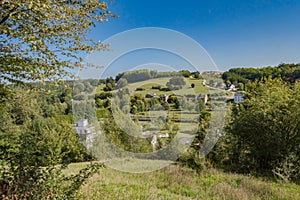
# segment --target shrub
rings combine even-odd
[[[152,86],[152,89],[155,89],[160,90],[161,88],[161,86]]]
[[[169,88],[160,88],[160,91],[171,91],[171,89]]]

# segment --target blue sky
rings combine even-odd
[[[148,27],[159,27],[166,28],[178,31],[192,38],[205,48],[221,71],[227,70],[232,67],[258,67],[271,65],[273,66],[282,63],[300,63],[300,1],[296,0],[187,0],[183,1],[175,0],[116,0],[109,4],[109,9],[114,13],[119,15],[119,18],[110,20],[109,22],[100,24],[91,33],[91,37],[102,41],[120,32],[135,28]]]

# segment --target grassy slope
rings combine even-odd
[[[255,199],[274,200],[278,199],[295,200],[300,199],[300,187],[293,184],[284,184],[280,183],[263,181],[256,178],[245,176],[220,172],[214,169],[206,170],[199,174],[192,170],[184,167],[171,165],[163,169],[148,173],[135,174],[120,172],[109,168],[101,169],[100,173],[95,175],[89,179],[86,185],[80,190],[80,199],[154,199],[216,199],[240,200]],[[86,164],[79,163],[71,165],[67,172],[77,171]]]
[[[186,78],[188,79],[185,79],[187,84],[181,90],[169,91],[160,91],[156,89],[152,89],[152,86],[157,86],[166,87],[166,83],[169,81],[170,77],[165,77],[167,78],[161,78],[151,79],[134,83],[132,83],[127,86],[129,90],[135,94],[140,94],[144,96],[148,93],[156,93],[157,95],[164,94],[170,95],[173,94],[183,95],[186,94],[192,94],[209,93],[208,89],[204,86],[202,84],[203,80],[199,79],[199,80],[192,79]],[[103,92],[104,84],[101,85],[97,87],[97,92]],[[146,90],[140,91],[135,91],[136,88],[142,88]],[[195,88],[191,88],[190,84],[192,83],[196,84],[195,85]]]

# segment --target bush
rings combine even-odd
[[[104,100],[108,98],[111,98],[112,97],[112,93],[110,92],[104,92],[96,94],[95,95],[95,99],[100,99]]]
[[[171,89],[167,88],[160,88],[160,91],[171,91]]]
[[[87,178],[95,172],[93,167],[82,171],[79,174],[67,177],[62,172],[63,166],[68,163],[73,162],[80,162],[92,159],[86,149],[79,143],[78,138],[70,124],[59,117],[44,117],[37,96],[41,96],[40,93],[31,92],[27,93],[24,91],[19,91],[8,95],[2,96],[0,107],[1,112],[0,119],[0,147],[1,151],[0,156],[0,199],[71,199],[75,198],[77,191]]]
[[[66,166],[50,166],[42,168],[38,166],[29,166],[23,165],[15,166],[13,167],[17,167],[14,171],[11,167],[11,171],[7,172],[6,171],[6,175],[10,175],[9,179],[0,180],[1,185],[0,190],[0,195],[1,199],[39,199],[43,200],[50,199],[58,199],[62,200],[67,199],[77,199],[79,189],[80,189],[87,179],[97,172],[101,168],[105,166],[102,164],[89,164],[86,168],[82,169],[79,173],[69,176],[65,175],[62,170],[66,168]]]
[[[161,88],[161,86],[152,86],[152,89],[155,89],[160,90]]]
[[[136,91],[144,91],[146,89],[142,88],[136,88]]]

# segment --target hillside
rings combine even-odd
[[[224,173],[215,169],[206,169],[199,173],[189,168],[183,167],[176,165],[171,165],[155,172],[136,174],[126,173],[107,168],[101,169],[100,172],[89,179],[79,192],[80,199],[106,199],[104,200],[127,199],[153,200],[160,199],[203,199],[208,200],[212,199],[217,200],[243,200],[258,199],[269,200],[278,199],[276,200],[300,199],[300,187],[294,184],[286,184],[279,182],[265,181],[257,178],[229,173]],[[70,174],[75,173],[86,165],[85,163],[70,164],[72,165],[64,172]]]

